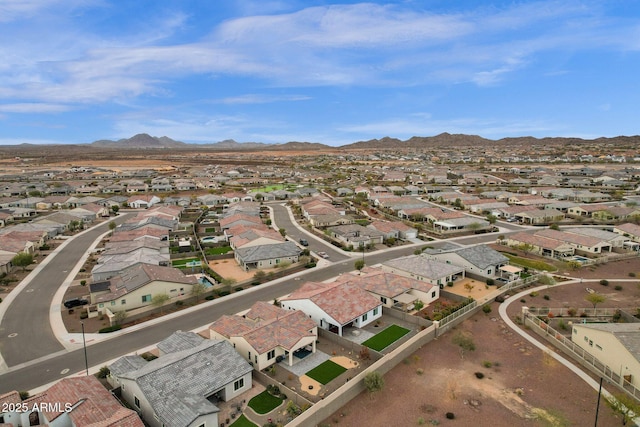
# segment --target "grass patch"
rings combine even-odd
[[[172,266],[180,268],[181,267],[186,267],[186,264],[193,261],[200,261],[200,259],[198,258],[190,258],[186,259],[181,259],[172,261]]]
[[[540,260],[534,260],[511,255],[507,253],[502,253],[509,259],[511,264],[523,267],[531,268],[537,270],[547,271],[552,272],[558,269],[552,265]]]
[[[387,347],[411,331],[407,329],[396,325],[391,325],[379,333],[372,337],[362,343],[365,346],[377,351],[380,351]]]
[[[265,414],[271,411],[277,407],[282,403],[282,399],[274,396],[266,390],[249,400],[248,405],[250,407],[258,414]]]
[[[325,385],[338,376],[347,370],[347,369],[341,366],[330,360],[327,360],[315,368],[307,372],[306,375],[324,385]]]
[[[231,427],[257,427],[257,425],[253,423],[246,418],[244,414],[242,414],[236,421],[231,424]]]
[[[226,254],[226,253],[231,251],[233,249],[229,246],[225,246],[221,247],[217,247],[207,248],[206,247],[205,252],[207,255],[217,255]]]

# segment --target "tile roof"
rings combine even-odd
[[[381,305],[380,300],[355,284],[347,282],[343,283],[337,282],[329,283],[307,282],[288,296],[281,299],[281,301],[308,299],[316,305],[335,320],[342,324],[346,324],[366,313]]]
[[[536,232],[536,236],[537,235],[554,239],[577,245],[580,245],[588,247],[594,247],[605,242],[602,240],[594,237],[588,236],[556,230],[550,229],[544,229]]]
[[[296,244],[290,241],[286,241],[286,242],[274,244],[264,245],[240,248],[235,251],[236,255],[245,263],[287,257],[294,257],[299,255],[301,251]]]
[[[434,281],[453,275],[462,273],[465,270],[461,267],[431,259],[418,255],[412,255],[395,259],[384,262],[382,265],[399,270]]]
[[[348,274],[340,276],[340,281],[354,284],[369,292],[390,298],[406,293],[413,289],[423,292],[430,292],[434,285],[410,278],[391,273],[375,268],[366,268],[361,271],[362,275],[354,274]]]
[[[50,423],[66,412],[76,426],[95,427],[121,427],[143,427],[144,425],[135,412],[129,409],[122,407],[106,388],[93,376],[66,378],[53,385],[47,390],[24,401],[30,408],[33,404],[57,403],[62,410],[53,412],[43,411],[46,418]],[[64,412],[66,404],[73,404],[72,411]]]
[[[509,260],[507,257],[485,245],[478,245],[457,250],[454,252],[472,264],[482,269],[499,264],[508,264]]]
[[[619,225],[615,226],[616,229],[618,229],[623,232],[629,234],[633,236],[640,236],[640,225],[638,225],[631,223],[626,223]]]
[[[199,416],[219,412],[218,408],[206,399],[210,395],[252,371],[252,366],[237,353],[229,342],[222,340],[207,340],[200,337],[201,343],[194,348],[190,342],[186,344],[184,349],[167,354],[149,362],[138,370],[129,372],[120,376],[121,379],[127,379],[135,381],[161,422],[169,426],[187,426]]]

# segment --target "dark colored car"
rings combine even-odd
[[[63,305],[68,309],[70,309],[76,307],[85,305],[89,303],[89,301],[85,299],[77,298],[73,298],[68,300],[64,301]]]
[[[300,239],[299,242],[302,246],[308,246],[309,244],[307,240],[305,239]]]

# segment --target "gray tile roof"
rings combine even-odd
[[[283,243],[266,245],[255,246],[246,248],[240,248],[236,250],[237,256],[245,263],[285,257],[298,256],[301,252],[295,243],[288,241]]]
[[[609,323],[605,324],[580,324],[579,326],[600,331],[609,332],[614,335],[623,346],[632,354],[634,358],[640,362],[640,325],[636,323],[624,324],[626,323]]]
[[[179,351],[186,350],[190,348],[194,348],[201,344],[203,338],[195,333],[189,332],[176,331],[171,335],[157,344],[158,349],[164,354],[173,353]]]
[[[252,366],[237,353],[229,342],[222,340],[207,340],[200,337],[201,343],[194,348],[192,340],[183,338],[171,339],[172,349],[177,350],[149,362],[140,369],[126,373],[121,378],[135,381],[161,422],[168,426],[187,426],[199,416],[220,411],[214,404],[207,400],[209,396],[252,371]],[[184,342],[186,349],[178,350],[178,341]]]
[[[118,377],[122,375],[139,369],[146,365],[147,361],[139,355],[131,355],[122,357],[112,364],[109,368],[111,375]]]
[[[435,260],[431,260],[419,255],[412,255],[387,261],[382,265],[399,270],[434,281],[449,276],[464,272],[464,268],[442,262]]]
[[[457,254],[472,264],[482,269],[499,264],[508,264],[509,262],[507,257],[485,245],[477,245],[461,249],[455,252]]]

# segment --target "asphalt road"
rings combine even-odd
[[[100,235],[108,231],[108,221],[98,226],[76,237],[62,250],[51,255],[47,265],[33,278],[25,289],[17,295],[5,313],[0,324],[0,353],[9,367],[65,350],[56,338],[51,328],[49,318],[50,309],[54,295],[79,260]],[[117,223],[123,222],[130,214],[124,214],[112,219]]]

